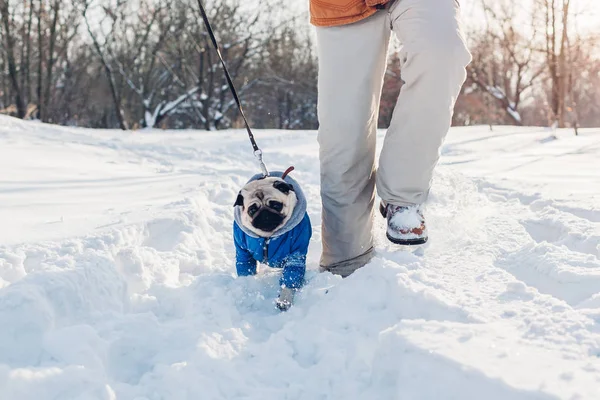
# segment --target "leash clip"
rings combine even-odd
[[[261,149],[258,149],[254,151],[254,155],[257,159],[260,165],[262,172],[265,177],[269,177],[269,173],[265,164],[263,160],[263,153]]]

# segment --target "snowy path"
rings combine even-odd
[[[309,199],[309,210],[315,229],[309,256],[312,279],[290,312],[281,314],[274,310],[277,275],[267,270],[254,279],[233,278],[232,203],[239,188],[256,169],[245,138],[241,133],[126,133],[67,129],[0,118],[0,221],[0,399],[169,399],[515,399],[600,399],[600,131],[594,130],[574,139],[561,132],[559,140],[548,140],[549,133],[533,128],[487,133],[483,127],[454,130],[448,139],[428,210],[432,241],[424,251],[402,252],[384,240],[383,220],[379,218],[377,256],[373,263],[347,279],[316,273],[320,245],[317,150],[314,132],[260,132],[258,136],[271,169],[283,169],[292,163]]]

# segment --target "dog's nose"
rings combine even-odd
[[[283,221],[284,217],[267,209],[261,209],[261,210],[252,221],[252,225],[256,228],[266,232],[271,232],[278,228]]]

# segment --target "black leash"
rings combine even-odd
[[[225,73],[227,82],[232,93],[244,122],[251,144],[253,148],[255,157],[258,159],[262,172],[264,176],[269,176],[269,173],[264,162],[263,163],[262,151],[258,146],[255,139],[243,110],[242,105],[227,67],[225,62],[222,56],[216,39],[205,10],[202,4],[201,0],[198,0],[200,11],[208,33],[222,65]]]

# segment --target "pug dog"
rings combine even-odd
[[[306,199],[298,183],[288,175],[290,169],[285,172],[272,172],[270,176],[256,175],[241,189],[234,204],[235,218],[233,230],[236,253],[236,270],[238,276],[248,276],[257,274],[257,262],[283,271],[280,281],[281,290],[275,305],[284,312],[289,309],[293,303],[294,296],[304,283],[307,253],[312,231],[310,220],[306,210]]]

